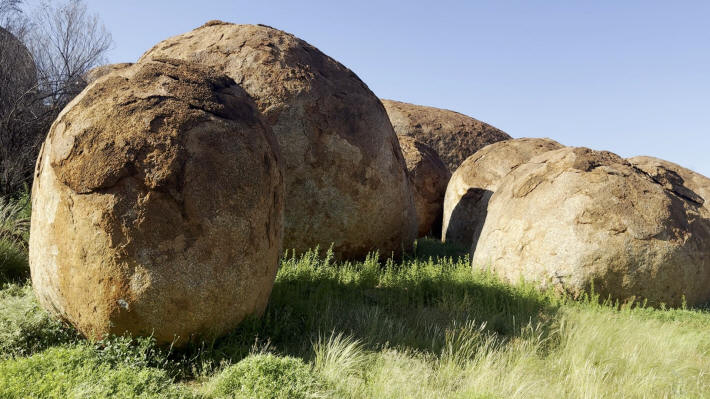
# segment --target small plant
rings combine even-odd
[[[248,357],[235,364],[224,369],[211,383],[210,395],[219,398],[230,398],[249,399],[253,398],[268,399],[299,399],[314,398],[322,396],[325,388],[324,384],[310,366],[297,358],[276,356],[272,354],[256,354]]]
[[[103,340],[95,343],[94,346],[97,352],[97,357],[103,362],[116,366],[122,365],[135,368],[152,367],[165,368],[168,364],[169,349],[162,348],[156,345],[156,340],[152,337],[138,337],[134,338],[127,336],[110,336]]]
[[[480,349],[489,346],[493,340],[485,333],[486,323],[482,323],[478,327],[475,322],[470,321],[458,326],[454,321],[450,327],[445,330],[445,340],[440,357],[442,364],[451,363],[459,366],[463,366],[470,360],[474,359]]]
[[[361,342],[353,337],[346,336],[341,333],[335,334],[333,331],[327,340],[322,337],[313,345],[315,354],[314,366],[327,380],[335,382],[340,378],[358,374],[364,367],[367,361],[367,357],[365,353]]]

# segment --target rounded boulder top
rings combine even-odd
[[[638,156],[627,159],[632,165],[646,173],[654,180],[672,190],[675,189],[678,194],[703,205],[706,209],[710,209],[710,178],[694,171],[669,161],[649,156]]]
[[[396,134],[410,136],[432,147],[439,155],[451,172],[454,172],[465,159],[487,145],[512,138],[508,134],[488,124],[463,114],[449,110],[383,99],[382,102],[386,109]]]
[[[528,280],[578,296],[593,290],[603,298],[648,300],[649,304],[679,306],[685,301],[691,305],[707,302],[710,298],[710,249],[706,244],[710,239],[710,219],[700,204],[688,198],[687,185],[681,190],[660,183],[615,154],[583,148],[567,147],[538,155],[509,173],[500,183],[488,206],[488,216],[477,243],[473,259],[474,266],[491,269],[509,281]]]
[[[412,191],[408,182],[405,163],[397,139],[381,102],[352,71],[304,41],[288,33],[263,25],[240,25],[217,21],[211,21],[195,30],[164,40],[143,55],[141,61],[161,57],[177,58],[204,64],[228,75],[241,85],[252,97],[276,136],[284,159],[286,200],[284,249],[300,252],[319,246],[322,250],[332,245],[337,257],[350,259],[364,257],[368,252],[378,250],[384,255],[398,253],[412,245],[417,230]]]
[[[166,59],[146,62],[117,70],[93,82],[62,111],[51,129],[39,155],[32,192],[32,218],[29,255],[33,286],[42,305],[89,337],[99,339],[109,334],[153,335],[159,343],[183,345],[195,337],[211,338],[232,330],[244,317],[264,311],[273,285],[281,250],[283,213],[283,171],[275,138],[248,95],[230,78],[198,64]]]

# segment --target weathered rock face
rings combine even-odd
[[[119,71],[123,69],[127,68],[133,65],[132,63],[118,63],[114,64],[108,64],[99,66],[92,69],[88,71],[84,77],[84,81],[85,81],[87,85],[92,83],[96,81],[96,80],[113,72]]]
[[[680,195],[684,196],[695,202],[702,203],[705,208],[710,210],[710,178],[671,162],[657,158],[645,156],[638,156],[627,159],[632,165],[646,173],[654,180],[668,189],[674,190]]]
[[[35,63],[30,53],[23,43],[7,30],[0,27],[0,65],[3,65],[0,69],[0,118],[3,118],[8,113],[10,109],[27,91],[32,89],[37,83],[37,75]]]
[[[416,214],[418,223],[418,237],[426,236],[429,232],[440,230],[443,208],[444,195],[451,175],[446,166],[432,148],[408,136],[398,136],[399,141],[406,163],[414,193]]]
[[[475,249],[477,239],[486,220],[488,203],[492,195],[498,188],[500,181],[512,170],[536,156],[545,152],[562,148],[561,144],[549,139],[527,138],[522,138],[498,142],[485,147],[466,159],[453,174],[446,190],[444,205],[442,232],[442,241],[453,243],[466,248]]]
[[[376,249],[386,255],[411,246],[416,233],[413,198],[406,174],[406,167],[394,132],[380,101],[353,72],[307,43],[289,34],[266,26],[238,25],[212,21],[197,29],[161,42],[143,56],[142,60],[165,56],[199,62],[211,66],[233,78],[252,96],[276,135],[285,161],[286,203],[284,248],[302,252],[316,246],[327,248],[332,242],[337,256],[344,258],[359,258]]]
[[[490,125],[465,115],[452,111],[430,107],[411,104],[390,100],[382,100],[395,131],[397,135],[411,136],[433,148],[451,171],[455,171],[464,160],[480,149],[490,144],[511,138],[508,134]]]
[[[277,143],[247,94],[230,79],[203,66],[172,60],[135,65],[100,79],[88,87],[64,109],[51,128],[38,160],[32,195],[32,220],[30,242],[30,262],[33,286],[42,305],[94,339],[109,333],[152,334],[163,344],[179,337],[178,346],[186,343],[192,336],[213,337],[234,328],[245,316],[263,312],[273,285],[282,244],[283,174]]]
[[[651,304],[680,305],[684,294],[688,304],[697,304],[710,300],[710,225],[707,211],[694,199],[687,186],[670,186],[658,183],[615,154],[580,148],[565,148],[544,153],[515,169],[502,180],[488,207],[488,215],[475,250],[473,261],[475,267],[490,268],[508,280],[517,282],[520,277],[578,295],[591,287],[604,298],[608,296],[622,300],[632,297],[648,299]]]

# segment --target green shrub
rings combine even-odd
[[[49,315],[45,310],[40,307],[30,286],[10,285],[0,291],[0,359],[19,356],[26,356],[54,345],[74,341],[77,337],[73,329],[66,327],[60,322]]]
[[[29,267],[27,251],[15,242],[1,236],[0,237],[0,287],[3,283],[14,282],[18,282],[27,279],[29,276]]]
[[[215,397],[222,398],[297,399],[318,397],[322,395],[324,388],[324,384],[318,377],[311,367],[298,358],[288,357],[281,357],[270,354],[258,354],[249,356],[238,363],[228,367],[213,379],[209,385],[208,392]]]
[[[0,285],[7,282],[14,281],[20,281],[29,277],[28,249],[30,210],[30,202],[28,194],[23,194],[20,198],[16,200],[0,197]]]
[[[26,244],[29,237],[29,233],[31,210],[31,202],[29,192],[23,192],[16,198],[4,197],[0,197],[0,234],[4,236],[12,236],[22,243]]]
[[[194,397],[189,392],[175,384],[165,371],[153,368],[127,366],[123,365],[113,366],[100,360],[95,350],[88,346],[74,346],[53,348],[26,358],[9,359],[0,362],[0,397],[8,399],[33,397],[40,398],[172,398]]]

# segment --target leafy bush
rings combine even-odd
[[[175,384],[165,371],[153,368],[141,367],[134,367],[123,365],[114,366],[100,361],[96,351],[89,346],[79,346],[51,348],[44,352],[25,358],[8,359],[0,362],[0,397],[9,399],[34,397],[51,398],[178,398],[194,397],[191,393]]]
[[[212,396],[220,398],[229,398],[292,399],[298,399],[313,398],[322,395],[324,385],[312,368],[299,359],[291,357],[281,357],[270,354],[257,354],[252,355],[225,369],[211,382],[209,392]]]
[[[40,307],[30,286],[10,285],[0,291],[0,359],[19,356],[26,356],[51,346],[76,340],[77,336],[73,329],[67,327],[57,320],[51,317],[45,310]]]

